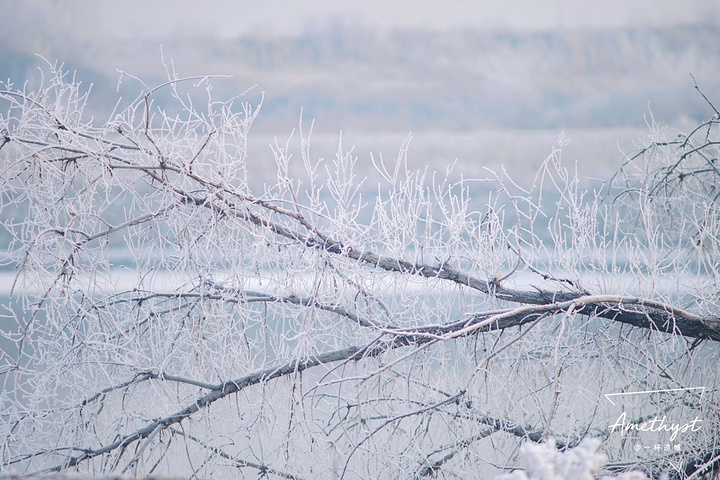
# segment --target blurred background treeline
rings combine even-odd
[[[87,111],[105,121],[119,97],[134,99],[140,87],[127,77],[119,84],[119,69],[137,76],[152,86],[167,79],[166,65],[181,75],[228,74],[233,78],[214,80],[213,94],[227,99],[249,89],[243,99],[257,103],[264,94],[263,110],[254,127],[259,139],[249,147],[263,151],[276,135],[285,138],[298,123],[302,108],[305,121],[314,119],[318,154],[329,155],[336,149],[338,134],[342,129],[347,147],[355,145],[361,158],[371,151],[394,155],[409,132],[415,133],[411,158],[416,165],[444,165],[458,158],[458,168],[472,174],[502,165],[521,176],[534,169],[548,153],[562,130],[571,141],[565,156],[578,161],[581,174],[604,177],[647,128],[650,111],[657,122],[684,129],[709,116],[708,106],[694,90],[690,72],[710,96],[720,97],[720,4],[709,0],[608,2],[598,5],[564,1],[458,2],[331,2],[326,0],[257,2],[151,2],[93,3],[59,0],[48,2],[0,2],[4,26],[0,31],[0,77],[31,88],[39,82],[40,55],[51,61],[59,60],[93,91]]]

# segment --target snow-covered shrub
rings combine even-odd
[[[494,480],[595,480],[608,460],[607,456],[598,450],[601,444],[599,439],[587,438],[575,447],[562,452],[557,449],[555,440],[551,438],[547,442],[541,443],[526,442],[520,449],[519,460],[528,467],[523,470],[514,470],[513,472],[496,476]],[[603,480],[647,480],[645,473],[638,471],[624,472],[617,477],[607,476],[602,477]]]

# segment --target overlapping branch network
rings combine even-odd
[[[84,101],[76,88],[55,84],[40,95],[7,89],[0,92],[8,107],[2,130],[4,201],[65,206],[57,212],[38,211],[39,218],[18,225],[8,220],[5,228],[14,235],[9,251],[19,270],[15,292],[37,281],[40,294],[25,306],[29,315],[18,320],[17,353],[5,364],[3,374],[17,373],[17,382],[47,359],[35,351],[38,339],[49,332],[58,335],[75,328],[68,343],[87,340],[73,319],[101,319],[105,311],[130,305],[129,316],[151,304],[150,314],[103,333],[102,341],[115,348],[129,349],[126,338],[139,338],[154,319],[182,311],[189,324],[192,311],[239,305],[279,305],[328,314],[338,321],[346,321],[362,333],[323,346],[314,344],[306,354],[288,347],[276,359],[220,382],[130,365],[136,372],[131,378],[102,389],[74,404],[31,413],[40,417],[84,409],[119,391],[127,393],[144,382],[163,382],[202,390],[170,414],[141,419],[142,427],[121,432],[122,423],[111,440],[90,448],[77,446],[19,452],[9,443],[3,466],[26,465],[43,456],[42,471],[60,471],[102,458],[99,469],[115,472],[124,457],[124,472],[136,466],[149,444],[167,432],[185,438],[240,467],[293,479],[301,476],[254,461],[241,459],[181,429],[182,423],[224,398],[322,366],[331,373],[403,348],[400,356],[360,377],[317,381],[310,390],[379,376],[405,360],[417,358],[430,347],[487,332],[523,327],[514,338],[494,345],[468,372],[455,393],[442,392],[439,400],[418,402],[412,409],[388,416],[346,450],[341,472],[344,476],[354,454],[382,430],[407,418],[461,404],[470,386],[493,358],[523,338],[531,328],[546,319],[561,315],[562,323],[600,317],[649,331],[701,340],[720,341],[720,318],[703,310],[702,314],[666,301],[621,292],[593,292],[572,280],[555,281],[556,289],[512,284],[519,264],[538,278],[556,280],[567,272],[541,272],[542,260],[524,258],[523,247],[538,244],[537,236],[522,240],[523,228],[516,228],[514,242],[499,221],[489,243],[515,256],[516,267],[503,275],[481,271],[474,259],[455,258],[428,263],[416,248],[401,255],[390,245],[369,241],[377,227],[356,222],[358,207],[345,205],[342,220],[332,217],[323,199],[304,136],[302,156],[311,189],[303,193],[288,173],[288,152],[277,147],[278,185],[255,196],[249,186],[245,138],[258,111],[243,103],[242,113],[234,113],[232,105],[210,103],[211,113],[201,114],[177,92],[183,81],[173,79],[157,88],[149,88],[125,110],[98,129],[83,121],[81,109],[70,111],[65,96],[75,95],[74,108]],[[266,253],[249,263],[247,270],[282,260],[283,251],[293,250],[298,257],[318,255],[320,266],[334,271],[354,293],[353,301],[306,292],[260,291],[242,286],[244,279],[214,280],[212,271],[233,261],[213,252],[177,253],[178,261],[157,261],[178,271],[185,267],[205,274],[176,289],[143,288],[142,281],[130,290],[100,298],[94,275],[103,270],[102,249],[120,235],[128,235],[130,246],[141,247],[144,229],[159,228],[158,237],[170,237],[161,225],[177,212],[187,221],[172,234],[179,240],[196,217],[209,217],[208,232],[195,232],[187,245],[171,246],[188,250],[216,232],[224,221],[233,221],[238,234],[249,234],[242,247],[270,249],[278,260]],[[364,277],[378,274],[450,285],[463,295],[478,295],[494,300],[493,306],[433,322],[412,312],[401,315],[384,305],[381,296],[360,285]],[[452,460],[458,452],[498,431],[537,442],[547,436],[555,408],[543,431],[491,415],[474,416],[484,430],[430,451],[414,473],[426,477]],[[687,159],[699,154],[706,165],[676,175],[677,183],[718,171],[706,152],[719,143],[709,139],[715,118],[694,131],[680,143],[683,153],[645,193],[653,198],[660,189],[673,184],[671,177]],[[427,241],[450,240],[474,244],[466,238],[470,215],[462,215],[464,232],[452,238],[452,214],[443,211],[447,221],[438,228],[430,215],[416,220],[425,224]],[[175,117],[161,110],[153,114],[153,97],[161,87],[171,89],[183,108]],[[113,194],[118,190],[143,206],[147,211],[113,220]],[[57,329],[45,331],[40,311],[52,301],[56,308],[71,304],[70,319],[60,320]],[[337,176],[330,190],[337,201],[345,201],[352,184]],[[409,197],[437,187],[423,187],[418,177],[409,176],[415,182],[402,192]],[[337,167],[352,178],[352,163],[340,154]],[[704,144],[693,147],[691,138],[704,127],[708,130]],[[7,425],[18,425],[32,416],[11,414]],[[382,166],[380,175],[397,183],[398,169],[392,175]],[[61,354],[72,358],[75,347],[57,346]],[[100,189],[106,197],[101,209],[93,207]],[[371,305],[363,310],[355,300],[362,297]],[[359,273],[352,279],[342,273],[345,268]],[[477,255],[493,255],[493,250],[474,250]],[[563,329],[554,352],[556,364]],[[697,233],[700,244],[708,228]],[[150,266],[155,261],[137,253]],[[577,440],[558,442],[567,447]],[[61,460],[51,466],[47,458]],[[496,215],[490,208],[484,218]],[[433,227],[443,231],[433,237]]]

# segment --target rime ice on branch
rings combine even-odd
[[[607,189],[595,192],[562,165],[561,149],[554,149],[528,190],[499,173],[481,181],[409,168],[404,145],[396,162],[356,158],[340,144],[335,159],[314,158],[310,146],[312,128],[303,123],[284,147],[277,141],[265,158],[248,158],[247,141],[260,108],[242,95],[226,102],[213,99],[210,78],[178,79],[170,71],[168,82],[152,88],[124,73],[122,81],[138,81],[139,98],[119,104],[104,123],[87,119],[83,112],[88,98],[78,82],[51,66],[35,92],[5,85],[0,92],[0,163],[3,264],[13,278],[4,310],[0,365],[0,463],[3,473],[75,471],[85,474],[173,475],[235,478],[237,473],[295,478],[382,478],[498,473],[497,466],[513,465],[520,442],[555,438],[559,447],[573,448],[589,435],[600,439],[611,460],[605,468],[615,472],[639,465],[657,472],[683,464],[687,475],[717,467],[717,379],[719,231],[716,116],[689,134],[669,140],[655,127],[649,146],[627,161]],[[678,452],[640,457],[608,425],[618,414],[603,395],[638,387],[673,392],[661,400],[651,396],[626,407],[633,422],[656,416],[669,406],[704,421]],[[257,178],[271,163],[277,174],[271,181]],[[704,386],[705,397],[680,390]]]

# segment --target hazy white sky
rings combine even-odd
[[[658,25],[705,20],[720,21],[720,0],[607,0],[592,2],[576,0],[503,0],[481,1],[453,0],[368,0],[356,1],[320,0],[220,0],[199,2],[195,0],[127,0],[120,2],[89,2],[82,0],[56,0],[52,2],[15,2],[11,0],[0,0],[0,4],[15,24],[28,24],[77,39],[90,40],[98,34],[107,38],[189,36],[230,37],[248,33],[273,35],[299,32],[309,29],[325,27],[334,23],[350,29],[354,26],[457,28],[472,27],[497,30],[516,30],[638,25]]]

